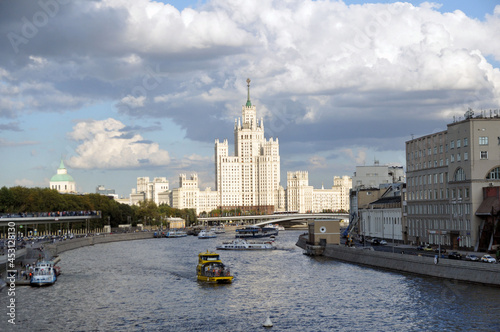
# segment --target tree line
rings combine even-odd
[[[131,224],[134,226],[138,223],[142,223],[148,225],[166,225],[166,217],[177,217],[185,219],[188,226],[189,225],[197,222],[196,214],[193,209],[177,209],[163,204],[158,206],[152,201],[147,201],[141,202],[136,206],[131,206],[127,204],[121,204],[110,197],[98,194],[60,194],[57,190],[48,188],[28,188],[20,186],[12,187],[8,188],[4,186],[0,190],[0,214],[17,214],[43,212],[84,211],[101,211],[102,215],[102,221],[105,225],[109,222],[112,227],[118,227],[119,224]]]

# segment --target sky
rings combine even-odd
[[[47,187],[62,158],[80,193],[93,192],[100,184],[126,198],[136,186],[137,177],[167,177],[171,188],[178,187],[179,174],[198,174],[201,189],[215,188],[214,141],[228,139],[233,154],[233,127],[247,98],[246,79],[251,78],[250,95],[258,117],[263,117],[266,137],[279,138],[281,162],[281,185],[286,188],[286,172],[291,171],[309,171],[309,184],[316,188],[332,186],[334,176],[353,175],[357,166],[375,163],[405,166],[405,141],[417,136],[445,130],[447,124],[463,116],[469,107],[477,112],[500,108],[500,5],[491,0],[434,2],[266,0],[226,0],[186,1],[110,0],[79,1],[59,0],[0,0],[0,145],[1,161],[0,186]]]

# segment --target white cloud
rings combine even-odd
[[[135,97],[130,95],[127,95],[127,96],[121,99],[120,104],[121,105],[127,106],[133,108],[143,107],[146,100],[146,97],[144,96]]]
[[[77,155],[70,158],[68,164],[71,168],[92,169],[96,168],[103,169],[137,168],[151,166],[164,166],[169,164],[170,160],[169,153],[161,149],[158,144],[145,141],[141,135],[125,131],[125,126],[121,121],[110,118],[105,120],[80,122],[73,127],[73,132],[68,134],[69,138],[80,142],[75,151]]]

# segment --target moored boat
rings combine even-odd
[[[211,230],[215,232],[217,234],[221,234],[225,233],[225,230],[223,226],[215,226],[217,227],[212,227],[212,229]]]
[[[277,248],[271,241],[259,242],[250,242],[243,239],[236,239],[230,242],[224,242],[222,245],[215,247],[219,250],[272,250]]]
[[[198,238],[201,239],[217,238],[215,237],[217,236],[214,231],[209,230],[203,230],[198,234]]]
[[[197,279],[200,281],[219,284],[220,283],[232,283],[233,277],[230,273],[229,267],[225,266],[220,259],[219,254],[207,251],[205,252],[199,253],[199,259],[197,267]]]
[[[57,280],[56,271],[51,262],[39,262],[33,270],[33,274],[30,281],[30,286],[46,286],[54,284]]]
[[[273,235],[276,236],[278,235],[278,229],[273,227],[261,227],[263,228],[256,226],[247,226],[245,227],[236,229],[236,238],[254,238],[269,237]]]
[[[186,231],[178,230],[172,229],[174,230],[169,230],[165,235],[165,237],[170,238],[186,237],[187,235]]]

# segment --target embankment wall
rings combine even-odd
[[[326,245],[323,256],[357,264],[429,276],[491,285],[500,286],[500,264],[494,264],[474,262],[459,260],[442,259],[436,264],[433,257],[411,255],[398,253],[391,253],[337,245]],[[306,241],[301,237],[296,245],[305,249]]]
[[[135,233],[111,234],[106,234],[97,236],[93,236],[62,241],[57,242],[52,244],[46,245],[45,250],[50,251],[53,256],[55,256],[63,252],[91,245],[105,243],[121,241],[125,241],[145,239],[154,238],[154,232],[137,232]]]

